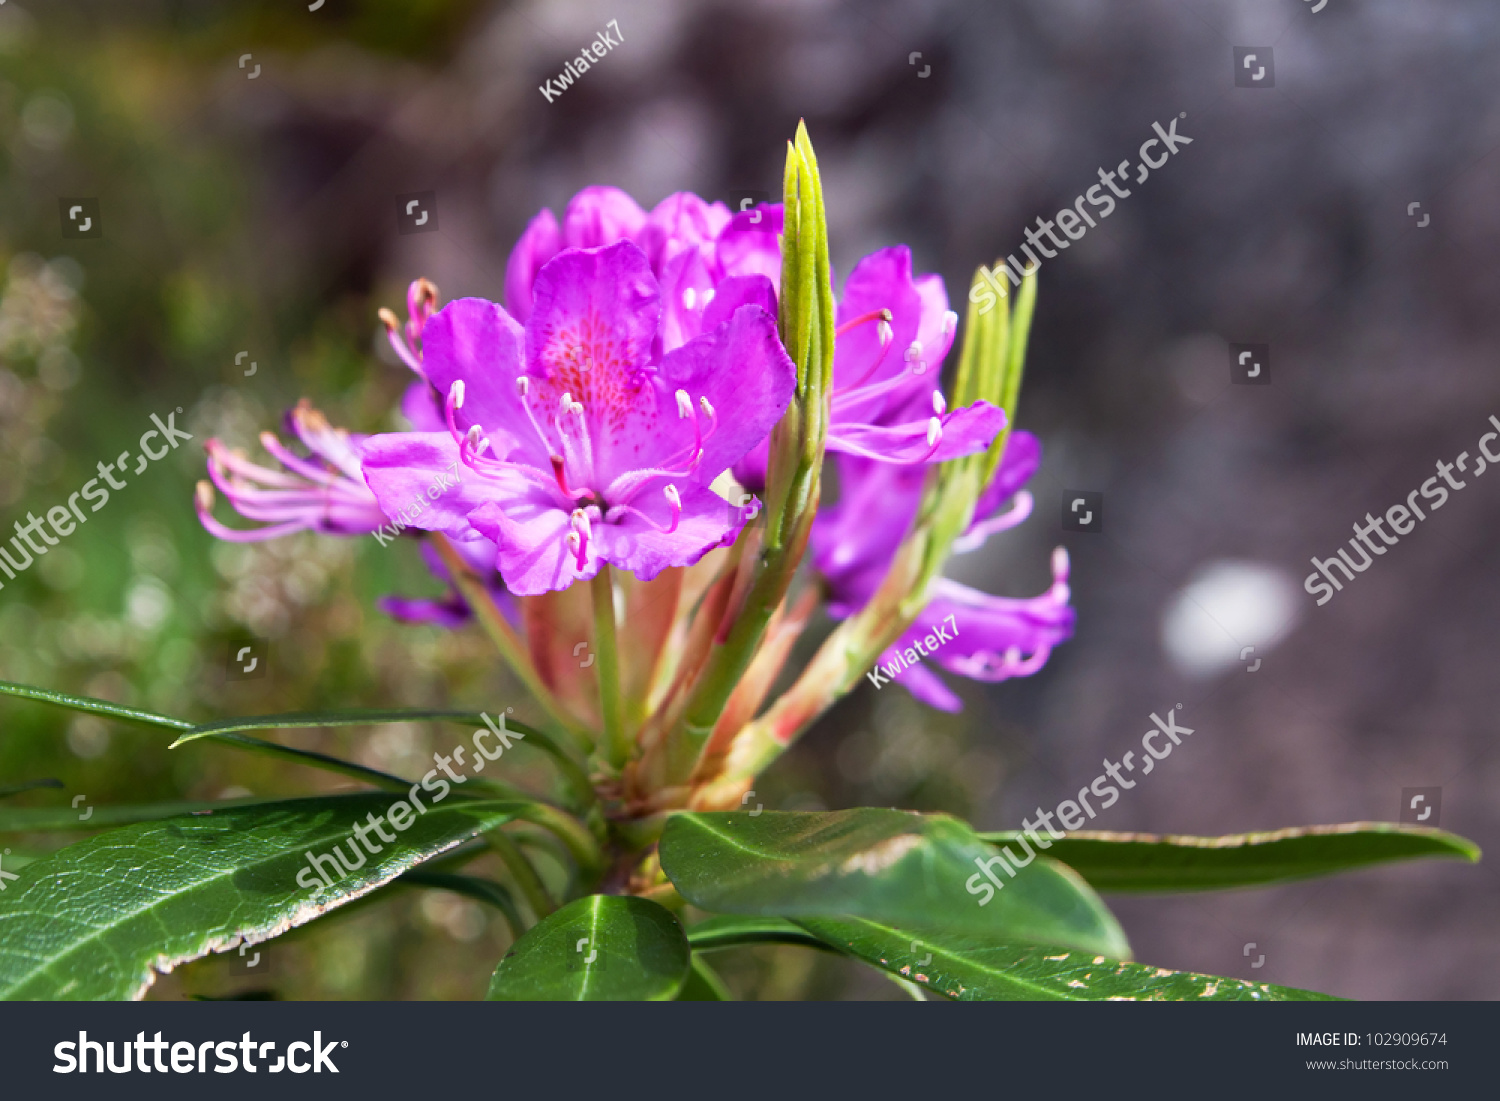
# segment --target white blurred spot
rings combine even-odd
[[[1208,677],[1237,666],[1245,668],[1267,654],[1295,627],[1300,611],[1295,580],[1281,569],[1263,564],[1245,561],[1219,560],[1204,567],[1167,602],[1162,621],[1162,645],[1176,671],[1194,678]],[[1254,653],[1241,658],[1247,647],[1254,647]]]

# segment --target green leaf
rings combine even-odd
[[[575,901],[543,919],[515,944],[494,972],[487,999],[511,1001],[672,1001],[688,978],[690,963],[689,945],[673,913],[652,901],[630,896],[593,895]]]
[[[374,890],[409,869],[513,818],[521,804],[471,801],[428,806],[400,833],[381,823],[392,843],[369,830],[370,816],[383,816],[396,802],[385,794],[362,794],[287,801],[194,814],[128,826],[92,837],[28,865],[0,896],[0,999],[138,999],[160,973],[202,956],[264,941]],[[361,852],[362,865],[327,887],[312,874],[308,854],[325,857],[337,844],[352,863],[352,828],[360,823],[378,853]]]
[[[695,952],[691,960],[691,969],[688,977],[675,999],[679,1001],[731,1001],[736,1000],[715,970]]]
[[[824,943],[791,921],[775,917],[732,915],[716,915],[692,926],[687,933],[689,942],[695,953],[756,944],[792,944],[805,947],[826,948]]]
[[[83,831],[156,820],[205,811],[214,811],[277,803],[285,800],[252,798],[248,799],[203,802],[181,801],[115,806],[102,805],[77,809],[69,807],[41,808],[0,808],[0,833],[75,830]]]
[[[1129,946],[1117,922],[1087,884],[1071,870],[1046,858],[1036,859],[1008,880],[996,890],[978,868],[995,854],[967,825],[951,817],[872,808],[827,813],[777,812],[682,812],[669,817],[660,844],[661,866],[683,897],[701,909],[721,913],[799,918],[857,916],[914,928],[940,928],[1010,943],[1065,944],[1111,956],[1129,956]]]
[[[1123,892],[1177,892],[1245,887],[1325,875],[1381,863],[1424,857],[1445,857],[1477,862],[1481,856],[1478,846],[1464,838],[1436,829],[1391,823],[1359,822],[1345,824],[1291,828],[1268,832],[1209,837],[1081,831],[1053,841],[1048,854],[1072,867],[1097,890]],[[993,844],[1012,843],[1020,834],[1010,832],[979,835]]]
[[[449,891],[499,909],[505,918],[514,938],[519,938],[525,930],[520,914],[509,892],[503,885],[487,878],[439,871],[430,871],[423,866],[401,875],[397,882],[404,885]]]
[[[1125,962],[1087,951],[1001,943],[949,931],[915,933],[872,921],[857,919],[835,921],[803,918],[798,923],[834,947],[914,983],[959,1000],[1101,1000],[1272,1001],[1339,1000],[1319,993]]]
[[[53,778],[43,778],[6,786],[0,787],[0,799],[33,790],[44,788],[63,789],[65,785],[60,780]]]
[[[221,743],[347,776],[386,790],[405,791],[410,787],[409,782],[382,772],[315,752],[296,749],[235,733],[220,733],[205,735]],[[127,722],[179,731],[192,731],[193,723],[88,697],[81,697],[46,689],[0,681],[0,693]]]

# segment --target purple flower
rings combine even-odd
[[[950,310],[941,277],[934,274],[913,278],[909,248],[898,246],[877,251],[858,262],[848,277],[837,311],[833,391],[826,450],[896,464],[940,462],[985,450],[1005,423],[1003,411],[985,401],[950,411],[938,385],[942,363],[953,342],[958,316]],[[736,479],[750,489],[763,488],[768,449],[761,447],[735,468]]]
[[[408,502],[425,501],[408,523],[465,542],[484,536],[498,547],[496,564],[510,591],[524,596],[564,588],[610,563],[648,580],[667,567],[690,565],[715,546],[732,542],[745,522],[708,485],[768,434],[791,399],[796,371],[776,337],[773,291],[764,276],[745,279],[720,292],[702,312],[700,333],[665,354],[658,352],[662,313],[659,285],[644,249],[627,239],[601,247],[566,248],[547,259],[525,285],[526,326],[498,305],[478,298],[453,301],[425,323],[421,364],[426,377],[443,397],[447,431],[372,436],[361,449],[364,474],[385,511],[405,515]],[[632,226],[630,212],[618,203],[600,203],[576,234],[586,241]],[[545,252],[546,233],[528,231],[523,258]],[[514,270],[529,270],[513,257]]]
[[[301,458],[290,452],[272,432],[261,433],[262,446],[283,466],[281,471],[258,466],[214,437],[206,441],[209,477],[240,514],[251,520],[267,522],[267,526],[238,530],[229,528],[212,517],[213,489],[207,482],[199,482],[196,502],[200,521],[209,532],[222,539],[238,542],[265,540],[303,530],[342,535],[370,533],[388,522],[361,472],[358,450],[363,437],[332,427],[325,417],[304,399],[286,415],[286,426],[312,454],[312,459]]]
[[[551,210],[544,209],[532,219],[509,257],[506,278],[506,306],[511,316],[524,325],[532,314],[535,281],[543,266],[565,248],[597,248],[630,239],[643,250],[662,295],[662,318],[654,353],[659,356],[678,347],[704,331],[704,315],[720,290],[736,294],[734,282],[753,277],[769,281],[773,303],[781,265],[778,238],[782,225],[781,205],[765,206],[734,215],[721,203],[710,203],[691,193],[679,192],[665,198],[648,215],[623,190],[595,185],[581,191],[570,201],[560,227]]]
[[[1071,636],[1076,613],[1069,605],[1068,556],[1060,546],[1052,556],[1053,584],[1046,593],[1024,600],[989,595],[942,577],[932,581],[929,602],[910,627],[880,658],[872,676],[898,678],[916,697],[941,710],[956,711],[962,707],[958,698],[923,661],[928,659],[949,672],[988,682],[1033,674],[1044,665],[1053,647]],[[844,618],[860,610],[877,591],[900,541],[916,513],[924,480],[923,466],[886,464],[862,458],[840,457],[840,502],[819,512],[811,535],[813,561],[828,586],[830,616]],[[953,553],[967,553],[983,545],[988,536],[1021,523],[1030,513],[1033,499],[1022,487],[1040,464],[1040,445],[1030,433],[1012,432],[1001,463],[977,503],[974,522],[953,544]],[[1013,497],[1010,509],[996,511]]]

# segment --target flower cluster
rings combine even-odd
[[[504,305],[472,297],[441,305],[436,287],[420,278],[409,289],[406,321],[380,311],[394,350],[416,376],[401,405],[413,430],[356,437],[335,428],[304,402],[288,415],[288,428],[309,454],[302,458],[268,432],[261,442],[282,469],[258,465],[214,439],[207,442],[209,477],[242,516],[267,526],[233,530],[212,517],[213,488],[200,482],[198,506],[205,527],[223,539],[263,539],[303,529],[348,536],[381,530],[445,470],[463,472],[408,519],[434,573],[454,587],[442,600],[384,599],[393,616],[454,626],[475,615],[518,643],[508,654],[561,722],[585,726],[627,724],[635,745],[612,763],[616,775],[680,725],[711,648],[730,644],[752,598],[753,573],[775,539],[787,490],[775,464],[777,433],[817,424],[816,445],[837,470],[838,498],[812,515],[802,595],[779,600],[735,668],[742,678],[718,723],[749,721],[819,596],[833,620],[849,619],[875,599],[920,518],[938,466],[994,457],[948,550],[962,554],[1028,517],[1032,501],[1024,486],[1041,459],[1037,440],[1010,427],[998,393],[951,408],[939,380],[959,325],[939,276],[916,274],[906,247],[884,248],[855,264],[833,309],[830,384],[820,389],[790,353],[781,306],[787,212],[777,203],[737,213],[688,193],[673,194],[647,213],[619,189],[592,186],[573,198],[560,221],[545,209],[530,222],[507,261]],[[933,574],[904,605],[911,613],[885,629],[883,659],[902,664],[901,684],[935,708],[958,709],[959,699],[933,669],[899,662],[900,656],[943,621],[961,628],[931,658],[945,672],[989,682],[1034,673],[1072,630],[1066,553],[1058,549],[1049,591],[1030,599],[997,598]],[[595,645],[609,651],[599,670],[600,712],[573,698],[582,685],[546,657],[585,621],[560,593],[593,581]],[[690,775],[680,764],[658,768],[658,779]],[[600,582],[612,605],[600,614]]]

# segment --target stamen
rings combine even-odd
[[[713,406],[705,396],[700,396],[700,406],[706,416],[711,420],[716,422],[716,413]]]
[[[524,399],[528,396],[529,390],[529,378],[526,376],[520,376],[515,379],[517,394]]]
[[[888,307],[868,312],[853,319],[836,328],[836,337],[843,335],[862,324],[876,319],[888,328],[893,316]]]
[[[683,300],[685,308],[692,311],[696,305],[696,299],[697,297],[695,288],[690,286],[685,289],[683,293]]]
[[[575,557],[575,569],[581,573],[585,568],[589,542],[591,534],[591,527],[586,513],[582,508],[574,510],[570,518],[570,531],[567,538],[567,545]]]
[[[942,423],[938,416],[930,418],[926,434],[927,442],[930,448],[935,448],[942,435]]]
[[[939,417],[943,416],[946,412],[946,402],[941,390],[934,390],[932,397],[932,403],[935,414]]]
[[[685,390],[679,389],[675,392],[675,395],[679,417],[683,419],[692,416],[693,410],[691,399]]]
[[[682,509],[682,504],[679,492],[674,484],[669,483],[664,487],[663,492],[672,511],[672,517],[670,526],[667,530],[667,534],[672,534],[677,530]]]
[[[465,395],[465,382],[461,379],[453,381],[450,391],[450,396],[454,409],[463,407]]]

